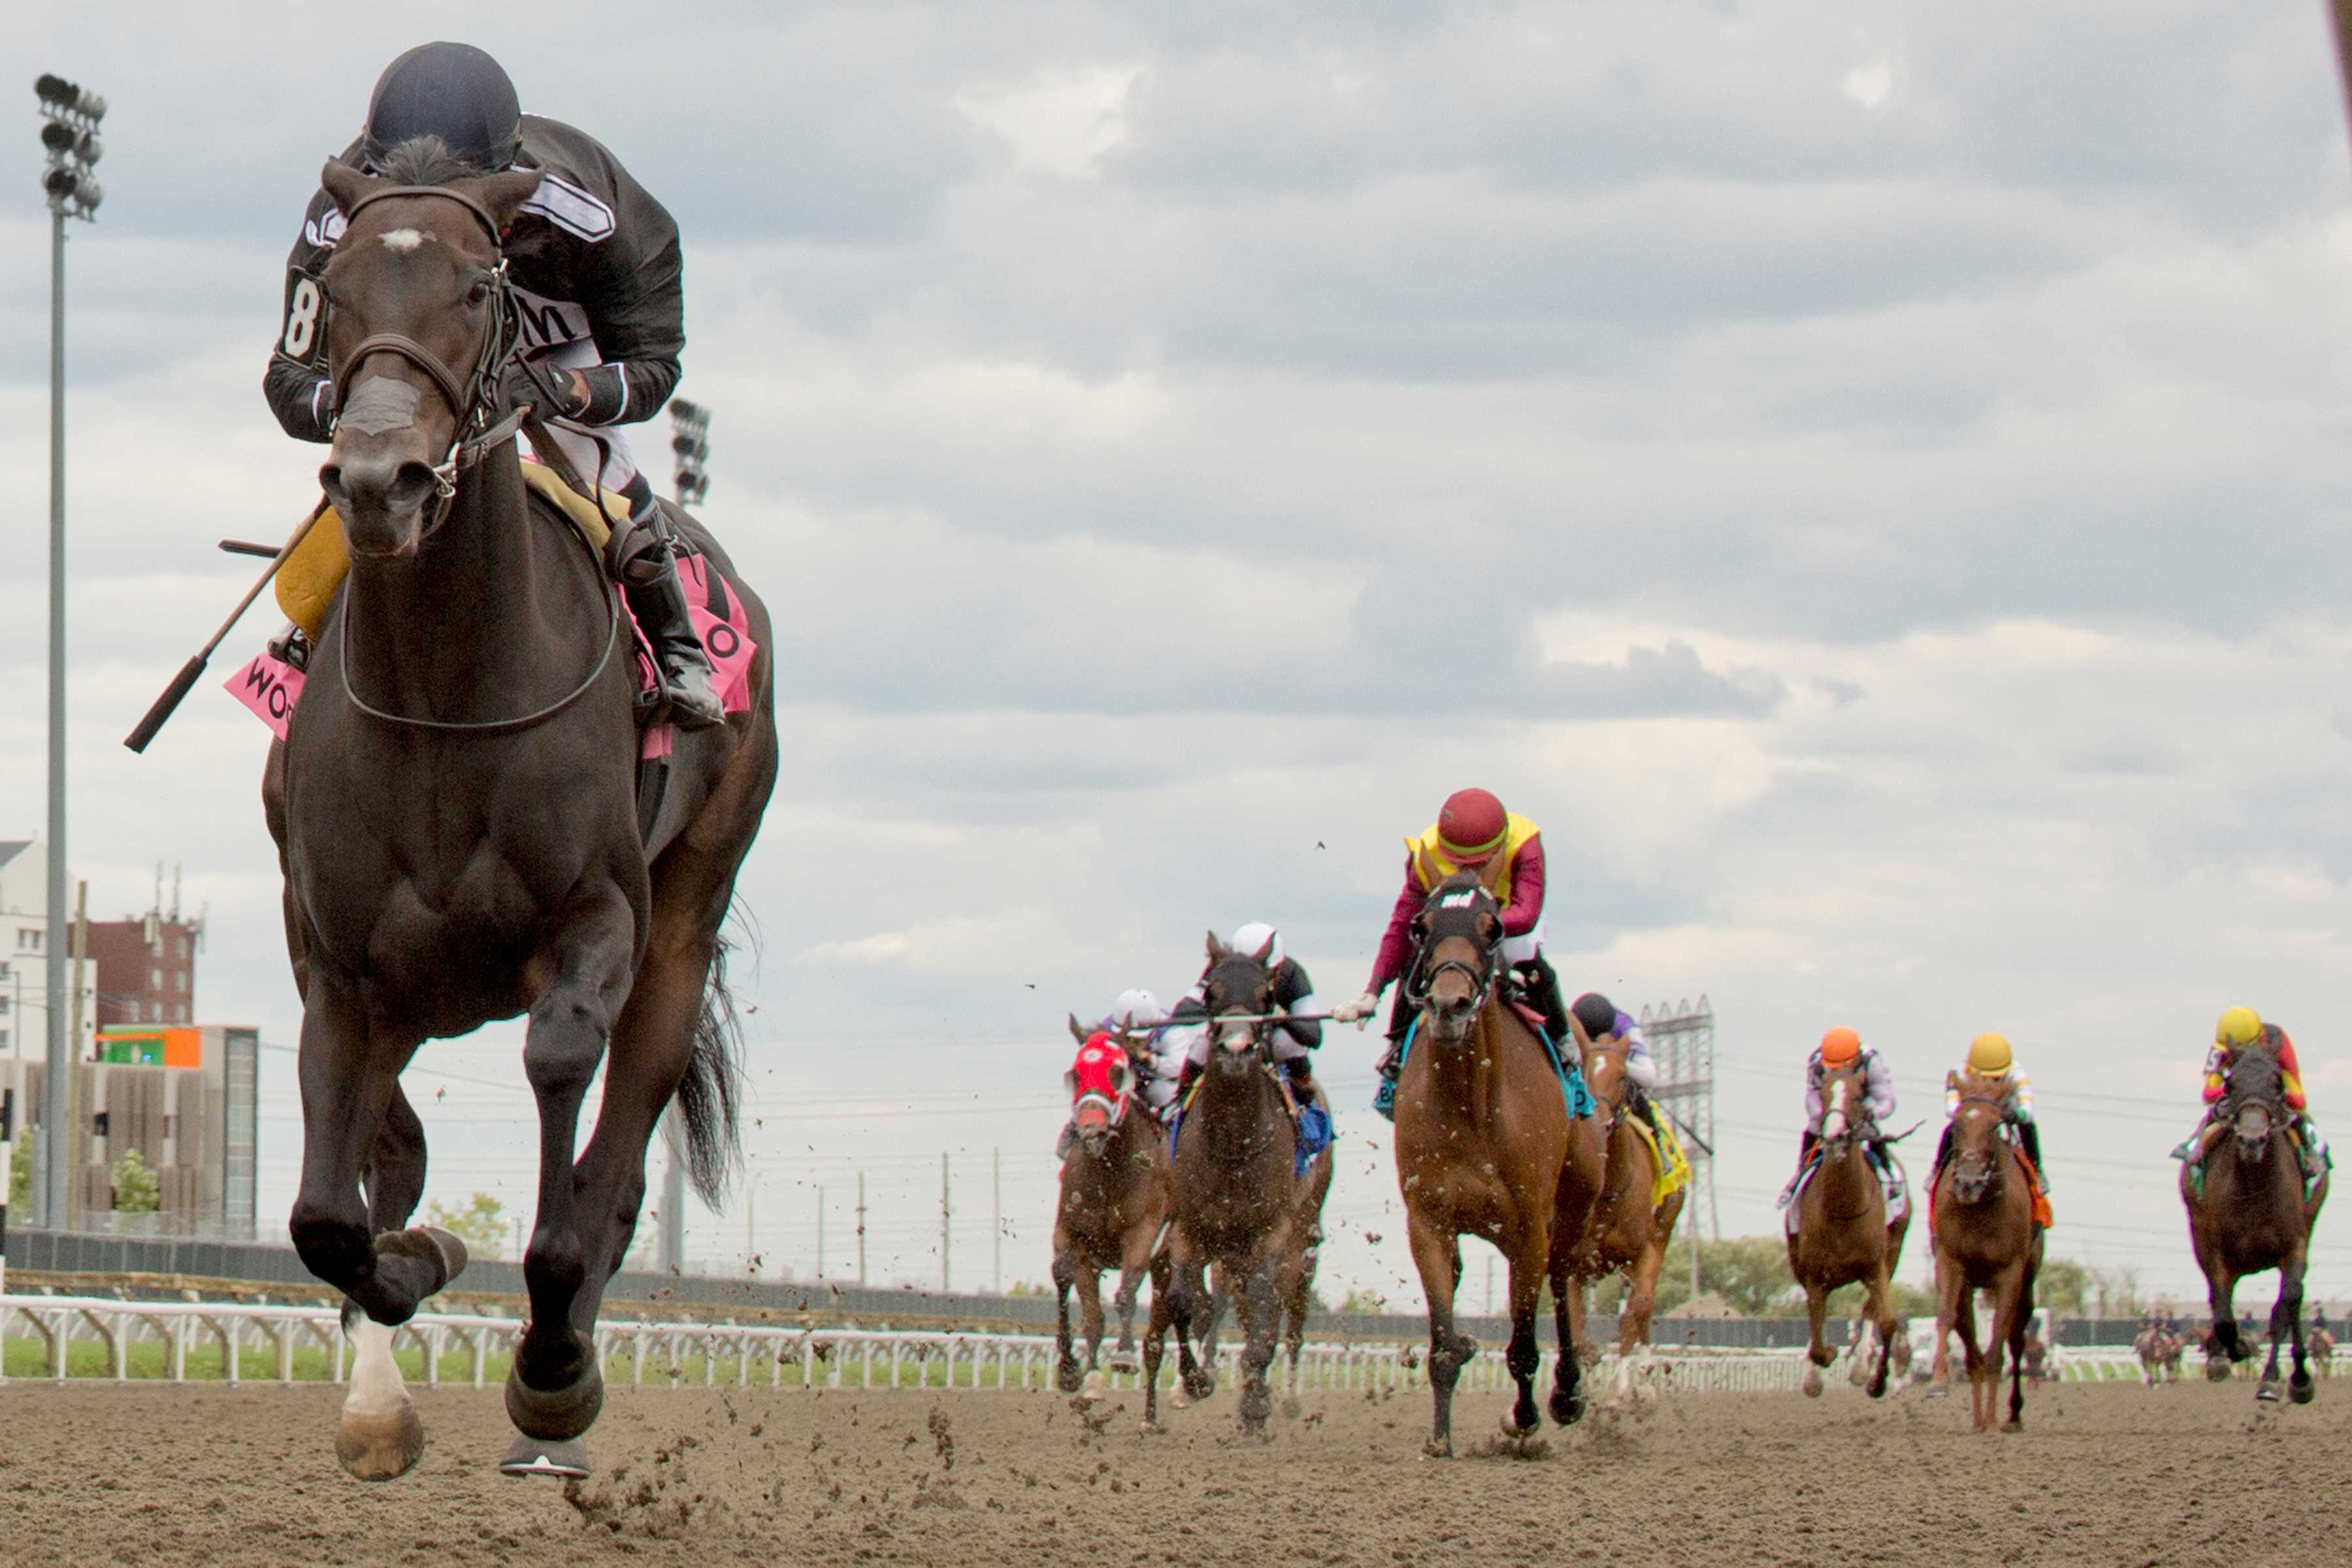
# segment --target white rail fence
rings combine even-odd
[[[880,1331],[718,1323],[610,1321],[598,1325],[598,1341],[608,1380],[630,1384],[733,1387],[1038,1389],[1052,1386],[1056,1348],[1050,1335]],[[47,1378],[293,1383],[298,1352],[312,1352],[337,1383],[348,1375],[349,1344],[335,1310],[310,1306],[0,1295],[0,1343],[33,1342]],[[507,1317],[419,1313],[397,1332],[394,1352],[416,1352],[422,1384],[485,1385],[494,1358],[510,1357],[523,1324]],[[1792,1351],[1672,1352],[1643,1362],[1639,1378],[1664,1390],[1745,1392],[1794,1389],[1802,1378],[1801,1352]],[[1423,1347],[1386,1342],[1308,1343],[1300,1354],[1299,1386],[1325,1392],[1422,1388]],[[1462,1388],[1488,1391],[1508,1385],[1500,1347],[1487,1347],[1464,1370]],[[1599,1387],[1636,1373],[1611,1355],[1590,1372]],[[75,1343],[100,1345],[103,1370],[71,1371]],[[1140,1372],[1109,1370],[1107,1344],[1105,1379],[1112,1391],[1140,1390]],[[192,1378],[191,1352],[219,1352],[218,1372]],[[1171,1386],[1178,1363],[1172,1344],[1161,1370],[1162,1387]],[[247,1375],[245,1364],[258,1353],[271,1370],[262,1380]],[[134,1350],[148,1343],[163,1346],[161,1357],[142,1353],[133,1373]],[[1235,1345],[1227,1339],[1220,1363],[1229,1376]],[[1286,1363],[1278,1352],[1274,1377],[1286,1381]]]

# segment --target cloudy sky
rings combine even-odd
[[[72,861],[105,912],[143,908],[160,860],[210,912],[200,1011],[290,1045],[298,1024],[255,789],[267,734],[222,693],[202,690],[143,761],[118,740],[250,576],[210,542],[282,533],[308,502],[320,453],[282,437],[258,395],[294,224],[386,58],[429,36],[467,37],[505,59],[528,107],[590,128],[673,208],[687,237],[690,395],[715,407],[709,517],[778,615],[784,773],[747,875],[757,1199],[693,1223],[690,1255],[813,1269],[819,1182],[840,1273],[856,1172],[868,1173],[873,1277],[937,1279],[937,1156],[953,1157],[955,1283],[990,1281],[989,1152],[1003,1150],[1005,1278],[1044,1276],[1066,1010],[1190,982],[1203,926],[1274,919],[1333,1000],[1360,986],[1411,833],[1453,787],[1479,782],[1543,824],[1553,874],[1550,944],[1568,982],[1637,1005],[1706,994],[1717,1012],[1722,1231],[1764,1232],[1793,1151],[1802,1057],[1826,1026],[1851,1023],[1895,1060],[1909,1121],[1974,1033],[2005,1029],[2039,1083],[2065,1253],[2177,1291],[2193,1280],[2165,1152],[2193,1120],[2195,1071],[2215,1013],[2244,1000],[2296,1035],[2322,1117],[2352,1131],[2351,838],[2339,802],[2352,775],[2352,552],[2341,543],[2352,176],[2322,8],[2309,0],[2078,0],[2001,16],[1889,2],[1123,5],[1041,5],[585,7],[561,30],[468,7],[57,5],[14,26],[16,75],[54,68],[110,96],[101,220],[72,232]],[[40,830],[47,256],[31,93],[25,92],[19,195],[0,216],[0,458],[23,497],[0,613],[0,837]],[[433,1195],[528,1197],[515,1033],[428,1047],[412,1075],[436,1141]],[[1349,1032],[1322,1053],[1346,1142],[1326,1279],[1412,1300],[1382,1124],[1364,1111],[1374,1037]],[[269,1080],[268,1209],[290,1202],[297,1135],[287,1055]],[[2352,1292],[2352,1241],[2321,1242],[2315,1288]],[[221,662],[274,629],[257,613]]]

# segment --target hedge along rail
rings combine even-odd
[[[1051,1335],[682,1322],[613,1321],[598,1325],[598,1348],[609,1377],[625,1375],[629,1384],[771,1388],[1045,1390],[1050,1387],[1056,1347]],[[114,1298],[0,1295],[0,1346],[13,1338],[40,1342],[48,1379],[243,1383],[320,1381],[295,1374],[297,1351],[310,1350],[326,1361],[329,1382],[345,1380],[352,1344],[333,1308],[289,1304],[129,1300]],[[493,1358],[509,1358],[524,1327],[517,1318],[419,1312],[397,1331],[394,1349],[420,1356],[423,1384],[486,1386]],[[1309,1392],[1370,1392],[1423,1388],[1423,1346],[1368,1342],[1309,1343],[1301,1352],[1299,1387]],[[1795,1389],[1801,1376],[1802,1360],[1789,1350],[1658,1354],[1646,1381],[1660,1388],[1692,1392],[1754,1392]],[[1472,1389],[1492,1392],[1508,1383],[1498,1347],[1485,1347],[1463,1372]],[[105,1373],[72,1374],[68,1350],[78,1338],[105,1347]],[[163,1346],[162,1373],[131,1373],[132,1349],[148,1343]],[[218,1348],[222,1361],[216,1378],[192,1376],[191,1351]],[[1105,1371],[1111,1392],[1140,1390],[1140,1373]],[[269,1376],[249,1377],[242,1364],[257,1350],[268,1357]],[[444,1369],[454,1355],[464,1368],[454,1379]]]

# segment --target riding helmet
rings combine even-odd
[[[1837,1026],[1826,1031],[1820,1043],[1820,1054],[1824,1066],[1834,1068],[1843,1067],[1854,1061],[1860,1054],[1861,1043],[1858,1034],[1850,1027]]]
[[[1578,997],[1570,1010],[1589,1038],[1596,1039],[1616,1033],[1617,1010],[1610,999],[1597,993],[1587,993]]]
[[[1109,1016],[1112,1022],[1130,1027],[1150,1027],[1165,1023],[1167,1016],[1155,994],[1147,988],[1132,988],[1121,993],[1114,1002]]]
[[[1502,846],[1508,833],[1508,817],[1498,797],[1483,789],[1470,788],[1457,791],[1445,801],[1437,820],[1439,844],[1444,855],[1461,866],[1483,866]]]
[[[472,45],[435,41],[408,49],[385,68],[372,94],[362,150],[366,167],[378,168],[394,147],[422,135],[438,137],[453,153],[488,172],[502,171],[514,163],[520,139],[520,100],[510,78],[493,57]]]
[[[1254,955],[1263,949],[1266,950],[1265,964],[1269,970],[1279,969],[1285,961],[1284,946],[1278,930],[1268,922],[1251,921],[1235,928],[1226,946],[1234,952]]]
[[[1983,1076],[1997,1076],[2010,1070],[2013,1061],[2012,1048],[2008,1037],[1999,1033],[1988,1032],[1976,1037],[1969,1046],[1967,1060],[1969,1070]]]
[[[2263,1037],[2264,1025],[2253,1009],[2241,1005],[2229,1008],[2221,1015],[2215,1033],[2215,1044],[2225,1048],[2233,1049],[2252,1044]]]

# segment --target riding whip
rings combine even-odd
[[[184,666],[123,742],[134,753],[142,753],[203,675],[211,656],[328,510],[323,501],[274,555],[267,568],[205,645]]]

